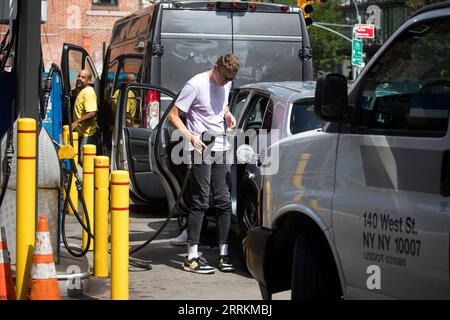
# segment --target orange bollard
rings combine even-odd
[[[7,245],[6,235],[5,228],[1,226],[0,235],[0,300],[15,300],[15,291],[13,278],[10,263],[10,257]]]
[[[28,299],[33,300],[60,300],[60,296],[53,255],[50,239],[49,229],[47,219],[45,216],[39,216],[39,220],[37,229],[35,247],[32,261],[31,278],[30,285],[28,289]]]

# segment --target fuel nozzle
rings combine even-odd
[[[202,141],[207,147],[204,151],[203,149],[203,153],[207,153],[206,154],[210,152],[215,142],[216,136],[215,134],[211,134],[211,133],[207,131],[203,131],[201,135],[201,139]]]
[[[201,138],[202,142],[208,147],[215,142],[216,136],[214,134],[210,134],[208,131],[204,131],[203,133],[202,131]]]

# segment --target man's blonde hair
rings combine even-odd
[[[225,70],[231,73],[236,74],[238,71],[240,67],[240,63],[237,57],[237,56],[232,53],[228,53],[219,57],[216,63],[221,70]]]

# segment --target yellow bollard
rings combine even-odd
[[[17,183],[16,206],[17,210],[16,225],[16,300],[25,299],[30,277],[30,271],[35,241],[36,215],[36,141],[36,122],[34,119],[24,118],[18,120],[17,139]]]
[[[128,300],[128,278],[129,250],[129,172],[119,170],[112,172],[111,185],[111,218],[112,222],[111,233],[111,296],[112,300]]]
[[[94,195],[94,159],[96,155],[96,146],[87,144],[83,146],[83,170],[82,189],[83,195],[88,213],[89,220],[91,233],[94,233]],[[86,248],[88,240],[88,236],[87,232],[83,228],[82,237],[82,248]],[[91,239],[89,250],[91,252],[94,248],[94,239]],[[83,216],[83,220],[86,225],[85,214]]]
[[[95,205],[94,218],[95,222],[94,235],[95,240],[94,253],[94,275],[98,277],[109,277],[108,252],[108,226],[109,204],[109,158],[105,156],[97,156],[95,159]]]
[[[70,197],[77,212],[78,212],[78,192],[76,188],[75,179],[75,177],[73,177],[70,192]],[[73,146],[75,154],[74,160],[77,167],[78,163],[78,135],[77,131],[72,133],[73,143],[72,147]],[[70,140],[69,133],[69,126],[64,124],[63,129],[63,140],[65,145],[69,145]],[[68,205],[68,212],[69,214],[73,214],[72,206]],[[63,200],[65,200],[65,191],[63,191]]]
[[[73,138],[73,146],[75,153],[74,161],[75,161],[76,166],[78,166],[79,154],[79,134],[77,132],[73,132],[72,134]]]

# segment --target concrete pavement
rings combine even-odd
[[[191,273],[182,270],[182,264],[187,251],[185,247],[178,247],[170,245],[170,240],[179,234],[178,225],[176,219],[172,219],[156,240],[147,247],[138,252],[134,256],[141,259],[149,260],[152,266],[152,270],[145,270],[130,266],[129,279],[129,298],[135,300],[261,300],[258,284],[243,268],[239,251],[239,241],[233,233],[230,238],[230,251],[236,267],[236,273],[223,273],[218,270],[212,275],[203,275]],[[153,209],[149,207],[130,214],[130,245],[137,246],[149,238],[164,222],[167,215],[163,209]],[[73,297],[69,299],[95,299],[106,300],[110,299],[110,279],[97,278],[91,275],[87,289],[84,296]],[[199,249],[213,266],[217,268],[218,262],[218,246],[214,247],[215,231],[214,224],[210,225],[202,238]],[[81,245],[81,228],[74,216],[68,216],[66,223],[67,236],[69,243]],[[273,295],[274,300],[290,300],[290,292],[283,292]],[[93,269],[93,253],[89,252],[88,257],[89,264]]]

